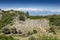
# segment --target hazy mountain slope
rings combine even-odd
[[[43,15],[43,16],[46,15],[51,15],[56,14],[60,14],[60,12],[56,12],[48,11],[29,11],[30,15],[35,15],[33,16],[40,15],[40,16]]]

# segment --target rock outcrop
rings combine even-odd
[[[11,26],[10,25],[8,25],[5,27],[8,27],[9,29],[9,26],[10,26],[11,29],[12,28],[14,27],[18,30],[16,31],[21,30],[23,32],[27,33],[28,31],[32,31],[34,29],[38,30],[38,32],[47,32],[49,28],[49,20],[45,19],[27,19],[24,21],[19,20],[19,17],[18,17],[14,19],[14,22],[12,26]]]

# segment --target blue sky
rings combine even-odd
[[[0,9],[12,9],[10,8],[18,10],[20,9],[25,10],[27,9],[27,11],[30,10],[38,11],[39,10],[44,10],[42,11],[46,10],[51,11],[55,11],[60,12],[60,0],[0,0]]]

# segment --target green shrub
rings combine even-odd
[[[19,18],[21,21],[25,21],[25,20],[24,16],[20,16]]]
[[[50,30],[52,32],[55,34],[56,34],[54,27],[51,27]]]
[[[0,21],[0,29],[8,24],[12,23],[13,18],[15,15],[16,14],[7,13],[3,13],[2,15],[2,19]]]
[[[13,27],[12,29],[11,27],[11,31],[13,34],[17,34],[18,33],[15,27]]]
[[[30,36],[28,40],[36,40],[36,38],[32,36],[31,37]]]
[[[60,40],[55,36],[53,36],[49,35],[51,36],[44,35],[43,36],[39,36],[39,39],[37,40]]]
[[[29,32],[26,34],[31,35],[34,33],[32,32],[28,31]]]
[[[31,32],[29,30],[28,35],[31,35]]]
[[[28,19],[29,17],[29,12],[27,10],[26,15]]]
[[[50,22],[54,22],[55,18],[56,17],[51,17],[49,18]]]
[[[33,33],[37,33],[37,30],[33,30]]]
[[[10,30],[7,28],[5,28],[1,31],[5,34],[10,34]]]
[[[42,36],[38,35],[37,37],[33,36],[29,37],[29,39],[28,40],[60,40],[60,39],[59,39],[55,36],[49,35],[40,35]]]
[[[13,37],[9,36],[0,35],[0,40],[15,40]]]
[[[18,33],[21,34],[22,34],[21,30],[19,30]]]

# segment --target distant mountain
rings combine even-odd
[[[34,16],[39,15],[44,15],[42,16],[47,15],[49,15],[58,14],[56,15],[60,14],[60,12],[56,12],[48,11],[29,11],[29,14]]]
[[[60,14],[60,11],[56,10],[50,10],[38,8],[12,8],[13,10],[20,11],[24,11],[24,12],[28,11],[30,15],[36,16],[37,15],[49,15],[56,14]],[[7,10],[11,10],[11,8],[9,9],[2,9],[6,11]]]
[[[20,11],[24,11],[24,12],[28,11],[30,15],[36,16],[37,15],[49,15],[56,14],[60,14],[60,11],[56,10],[58,11],[52,10],[45,10],[47,9],[43,10],[45,9],[33,8],[20,8],[16,9],[13,9],[13,10]],[[11,10],[11,9],[2,9],[6,11],[7,10]]]

